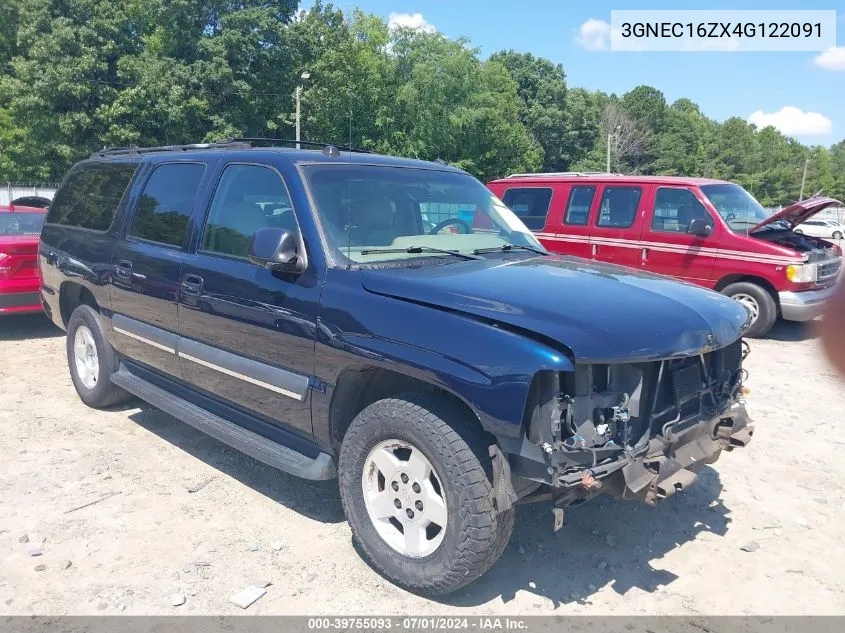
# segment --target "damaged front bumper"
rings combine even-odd
[[[726,348],[694,357],[638,364],[576,366],[576,371],[569,374],[545,374],[536,376],[525,418],[526,433],[519,438],[499,438],[499,447],[492,451],[496,501],[500,508],[519,502],[551,499],[559,509],[602,493],[653,504],[694,484],[702,465],[715,462],[722,452],[749,444],[754,431],[742,400],[745,374],[741,364],[749,350],[740,340]]]
[[[737,403],[725,414],[690,425],[686,428],[674,429],[671,438],[652,437],[642,455],[635,457],[622,456],[607,474],[602,482],[607,492],[620,498],[640,500],[650,504],[673,495],[687,488],[695,482],[700,468],[717,460],[722,451],[746,446],[751,440],[754,430],[744,406]]]

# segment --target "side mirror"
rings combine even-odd
[[[713,226],[711,222],[704,218],[696,218],[691,220],[688,226],[687,233],[693,235],[700,237],[708,237],[712,234]]]
[[[288,273],[299,273],[304,272],[306,265],[304,254],[300,253],[300,242],[298,234],[279,228],[260,228],[249,242],[248,258],[251,263],[261,266],[267,270]]]

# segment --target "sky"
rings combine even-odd
[[[620,94],[645,83],[662,91],[669,103],[684,96],[698,103],[705,115],[720,121],[736,115],[760,126],[771,125],[804,143],[830,145],[845,139],[845,0],[821,2],[810,0],[721,1],[717,0],[696,3],[656,1],[594,0],[588,2],[568,0],[524,0],[518,3],[495,0],[334,0],[334,5],[348,12],[357,7],[397,24],[438,31],[451,38],[466,36],[484,58],[501,49],[512,49],[544,57],[564,66],[569,86]],[[610,52],[610,10],[631,9],[682,9],[837,9],[836,47],[820,52]],[[300,7],[306,9],[312,4],[305,0]]]

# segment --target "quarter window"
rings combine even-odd
[[[206,165],[197,163],[173,163],[158,166],[149,179],[139,200],[137,210],[129,234],[136,237],[173,246],[182,246],[185,238],[188,222]]]
[[[542,230],[545,226],[553,190],[546,188],[511,188],[505,192],[502,201],[522,220],[526,227],[532,230]]]
[[[652,226],[653,231],[667,232],[686,233],[690,223],[694,219],[710,219],[710,215],[705,208],[692,192],[686,189],[672,188],[659,188],[656,193]]]
[[[278,173],[269,168],[253,165],[234,164],[227,167],[221,177],[212,201],[203,235],[202,250],[242,258],[247,258],[250,241],[260,228],[277,227],[296,232],[297,225],[290,199],[285,186]]]
[[[589,216],[596,190],[596,186],[573,186],[570,192],[565,218],[564,220],[565,224],[587,226]]]
[[[137,168],[137,163],[93,161],[81,163],[72,169],[50,205],[47,222],[100,231],[109,229],[125,191]]]
[[[641,195],[641,187],[606,186],[603,192],[599,208],[599,214],[597,220],[597,226],[611,228],[627,228],[633,225]]]

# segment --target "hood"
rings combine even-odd
[[[814,197],[800,201],[792,205],[773,215],[750,229],[751,233],[773,222],[781,220],[787,222],[792,229],[809,219],[816,214],[825,209],[832,206],[843,206],[843,203],[833,198],[813,196]]]
[[[727,346],[739,337],[747,325],[749,314],[738,303],[720,294],[665,277],[648,274],[614,265],[596,263],[572,257],[542,256],[516,261],[489,260],[460,262],[418,268],[364,269],[362,283],[367,291],[462,313],[540,335],[570,349],[578,362],[635,362],[692,355]]]

